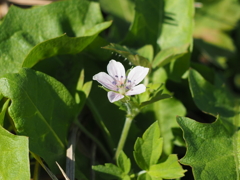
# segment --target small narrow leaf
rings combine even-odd
[[[161,137],[160,139],[160,130],[157,122],[156,122],[150,126],[144,133],[142,138],[138,138],[134,146],[134,157],[136,162],[140,168],[144,170],[148,170],[149,169],[151,165],[156,164],[158,160],[161,155],[162,151],[162,145],[163,141]]]
[[[124,173],[127,174],[129,173],[131,168],[131,164],[130,160],[123,151],[121,151],[117,159],[117,164],[119,168],[121,168]]]
[[[118,53],[123,56],[123,57],[128,59],[132,64],[136,66],[140,65],[141,66],[148,67],[150,68],[151,66],[150,61],[146,58],[139,55],[138,54],[137,52],[133,50],[126,47],[127,46],[122,46],[117,44],[109,43],[111,44],[102,48],[107,49]]]
[[[165,49],[161,50],[156,56],[153,61],[153,65],[152,63],[153,68],[160,67],[161,67],[167,64],[173,60],[175,60],[180,57],[187,53],[188,51],[189,44],[186,45],[185,45],[178,47],[172,47]]]
[[[2,111],[0,113],[0,126],[3,126],[4,122],[5,114],[7,110],[10,100],[11,99],[7,99],[7,100],[4,104],[2,108]]]
[[[173,97],[172,96],[167,94],[162,94],[162,92],[158,92],[160,93],[157,93],[154,97],[147,101],[141,103],[140,107],[143,107],[150,104],[157,102],[157,101],[169,98]]]
[[[110,163],[106,163],[105,165],[101,165],[93,166],[92,169],[96,171],[101,173],[105,178],[106,179],[117,179],[121,180],[125,175],[123,171],[119,167],[115,165]]]
[[[186,170],[183,170],[181,166],[178,162],[178,159],[176,155],[173,154],[169,156],[166,161],[163,162],[155,165],[153,165],[150,167],[150,171],[148,173],[153,177],[157,179],[174,179],[178,178],[183,177]]]

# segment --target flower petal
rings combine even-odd
[[[148,74],[149,68],[146,68],[141,66],[137,66],[133,68],[129,73],[127,79],[131,81],[134,85],[132,86],[139,84],[146,76]]]
[[[108,95],[108,98],[111,103],[112,103],[121,99],[124,97],[122,94],[114,93],[116,92],[109,91],[107,95]]]
[[[146,89],[145,85],[141,84],[139,85],[138,85],[134,87],[130,90],[125,93],[125,94],[129,96],[132,95],[140,94],[146,91]]]
[[[101,72],[93,76],[93,80],[95,80],[99,82],[101,84],[108,89],[112,90],[117,91],[117,87],[115,83],[114,84],[115,80],[116,79],[114,79],[106,73],[105,72]]]
[[[125,75],[125,69],[123,65],[121,65],[123,64],[114,60],[111,60],[107,66],[107,70],[109,75],[121,82],[123,81],[124,82],[126,78]]]

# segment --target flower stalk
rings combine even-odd
[[[133,109],[131,105],[127,102],[125,103],[124,103],[127,109],[127,113],[123,129],[118,144],[114,158],[115,159],[117,159],[118,156],[121,151],[122,150],[123,150],[128,134],[129,130],[130,129],[133,118],[137,115],[137,111]]]

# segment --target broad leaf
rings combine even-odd
[[[164,6],[164,22],[162,26],[161,36],[157,40],[159,46],[161,50],[163,50],[174,47],[181,47],[185,45],[189,44],[188,53],[181,57],[176,59],[172,59],[170,63],[168,64],[166,68],[169,78],[177,82],[180,82],[183,75],[188,69],[189,67],[190,52],[192,51],[192,42],[193,24],[194,8],[193,3],[194,5],[194,0],[177,0],[179,1],[171,0],[165,0]],[[179,52],[174,52],[174,54],[182,54],[184,51],[179,48]]]
[[[157,41],[161,49],[166,49],[172,47],[180,47],[187,44],[192,44],[193,21],[194,10],[194,6],[193,5],[194,1],[192,0],[177,0],[179,1],[171,0],[164,0],[164,22],[162,26],[162,30],[160,35]]]
[[[188,149],[186,154],[181,161],[181,163],[189,165],[193,167],[193,172],[196,179],[238,179],[239,169],[239,160],[238,156],[239,142],[238,130],[237,129],[239,125],[239,101],[237,100],[231,95],[218,78],[215,79],[215,84],[213,85],[206,81],[199,73],[194,70],[190,70],[189,77],[189,82],[191,91],[194,101],[199,108],[206,113],[213,115],[217,118],[216,122],[209,124],[203,124],[187,118],[178,117],[177,120],[183,130]]]
[[[134,157],[136,162],[141,169],[145,170],[149,170],[150,166],[157,163],[158,160],[161,155],[162,151],[162,145],[163,141],[161,137],[160,139],[160,130],[156,121],[155,123],[150,126],[144,133],[142,138],[138,138],[135,143],[134,148]]]
[[[53,38],[59,37],[65,33],[70,37],[77,37],[82,36],[95,25],[101,23],[103,19],[98,3],[84,0],[70,0],[68,1],[62,1],[39,7],[28,9],[21,9],[12,5],[0,26],[0,65],[0,76],[6,73],[16,72],[20,69],[25,58],[29,53],[33,47],[40,43]],[[68,43],[63,45],[59,44],[57,45],[61,47],[68,46],[72,48],[72,44]],[[63,43],[67,41],[58,41]],[[78,46],[84,47],[84,44]],[[51,52],[52,55],[57,52]],[[99,32],[97,29],[95,33]],[[74,41],[74,38],[71,40]]]
[[[176,128],[180,129],[176,121],[176,116],[183,116],[186,114],[186,110],[183,104],[173,96],[173,98],[171,98],[164,100],[159,101],[153,104],[153,106],[149,109],[150,113],[152,110],[157,120],[158,120],[160,129],[161,131],[161,136],[162,136],[164,140],[163,149],[164,153],[168,155],[172,153],[173,147],[174,146],[173,142],[175,138],[173,132],[171,131],[175,128]],[[152,81],[155,83],[165,83],[167,80],[167,76],[166,71],[162,68],[160,68],[154,72]],[[163,86],[162,88],[164,89],[163,93],[165,93],[169,94],[170,92]]]
[[[104,11],[109,13],[110,14],[115,16],[128,22],[131,22],[133,20],[134,12],[134,3],[132,1],[126,0],[114,0],[116,1],[108,0],[101,0],[99,1],[101,6]]]
[[[30,150],[40,156],[45,160],[52,170],[56,170],[57,168],[54,161],[62,162],[65,153],[66,143],[66,139],[68,128],[74,117],[75,116],[76,108],[75,102],[70,94],[64,86],[53,78],[42,73],[27,69],[22,69],[17,73],[4,75],[0,79],[0,91],[3,95],[11,100],[11,104],[8,110],[9,114],[15,125],[18,134],[25,135],[29,137]]]
[[[153,45],[154,49],[158,49],[157,44],[157,40],[161,32],[162,22],[163,24],[164,10],[164,1],[162,0],[137,0],[135,3],[135,13],[134,20],[128,33],[123,43],[129,46],[136,47],[138,48],[147,44],[149,44]]]
[[[187,151],[185,156],[180,161],[182,164],[189,165],[193,168],[193,172],[195,179],[201,179],[205,180],[214,179],[224,180],[227,179],[239,179],[238,152],[236,144],[237,138],[238,138],[236,132],[232,124],[227,124],[220,116],[214,123],[210,124],[206,124],[197,122],[191,119],[183,117],[178,117],[177,120],[179,124],[184,132],[184,136],[187,146]]]
[[[6,180],[9,179],[30,179],[30,172],[29,159],[28,138],[23,136],[18,136],[14,135],[7,131],[1,126],[0,127],[0,150],[1,154],[0,159],[0,179]]]
[[[111,22],[107,22],[95,25],[92,29],[88,30],[83,36],[75,38],[71,37],[68,37],[66,34],[59,37],[48,40],[41,43],[37,45],[30,51],[26,57],[23,62],[22,67],[27,67],[29,68],[35,65],[38,61],[51,57],[58,55],[65,54],[76,54],[80,52],[92,42],[97,36],[101,31],[107,28],[111,25]]]
[[[228,91],[223,83],[217,84],[217,80],[215,77],[215,86],[211,84],[207,81],[196,71],[192,69],[191,69],[189,73],[189,80],[190,88],[194,102],[202,111],[210,114],[216,117],[219,115],[223,118],[223,117],[230,121],[231,122],[236,113],[234,109],[236,105],[234,98]]]
[[[226,31],[229,31],[235,28],[239,19],[240,15],[239,11],[240,7],[239,3],[234,0],[223,0],[219,1],[215,1],[209,2],[207,1],[203,2],[203,7],[196,10],[195,22],[194,37],[198,40],[194,42],[202,53],[205,59],[222,68],[226,68],[227,66],[226,61],[226,57],[231,57],[236,50],[233,40],[230,36]],[[214,13],[216,12],[222,12],[220,13]]]

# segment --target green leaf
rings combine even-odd
[[[66,144],[67,131],[70,124],[75,116],[76,110],[76,105],[71,95],[64,86],[53,78],[42,73],[33,71],[33,70],[24,68],[19,71],[19,73],[7,74],[0,78],[0,91],[3,95],[11,100],[11,104],[8,110],[10,116],[13,120],[18,134],[25,135],[29,137],[30,150],[43,158],[54,172],[57,168],[55,161],[60,163],[64,160]]]
[[[160,67],[161,67],[167,64],[173,60],[174,60],[182,56],[188,52],[188,46],[190,45],[184,45],[180,47],[172,47],[165,49],[161,50],[156,56],[153,61],[153,65],[152,63],[153,68]]]
[[[151,44],[154,48],[156,51],[157,47],[157,40],[161,32],[162,22],[163,24],[164,8],[164,1],[162,0],[137,0],[135,3],[135,13],[134,20],[126,37],[123,43],[129,46],[138,48],[147,44]]]
[[[164,9],[165,14],[164,15],[164,22],[162,26],[161,36],[157,40],[159,46],[161,50],[163,50],[174,47],[183,47],[189,43],[189,49],[187,54],[185,54],[179,58],[173,60],[165,67],[168,73],[168,77],[172,80],[177,82],[181,82],[182,77],[189,68],[189,61],[191,56],[190,53],[192,50],[192,44],[193,38],[192,40],[193,28],[194,6],[194,0],[177,0],[179,1],[171,0],[165,0]],[[181,48],[180,48],[177,54],[181,54]]]
[[[28,138],[23,136],[18,136],[14,135],[7,131],[1,126],[0,127],[0,149],[1,153],[0,160],[0,179],[30,179],[29,155],[28,142]]]
[[[61,36],[48,40],[38,44],[30,51],[26,57],[23,62],[22,67],[26,67],[30,68],[34,66],[38,61],[51,57],[58,55],[65,54],[76,54],[80,52],[92,42],[97,36],[100,32],[107,28],[111,25],[111,22],[106,22],[95,25],[92,29],[91,29],[86,32],[82,37],[72,38],[74,37],[69,37],[65,34]]]
[[[167,49],[173,47],[179,47],[183,46],[187,44],[192,44],[193,23],[194,9],[194,1],[192,0],[177,0],[179,1],[171,0],[164,0],[164,22],[162,25],[161,35],[157,40],[160,49]]]
[[[164,141],[163,148],[164,154],[168,155],[172,153],[174,144],[173,143],[175,137],[171,129],[175,128],[179,128],[179,126],[176,121],[176,115],[183,116],[186,114],[186,109],[182,103],[173,96],[173,98],[169,98],[165,100],[159,101],[155,103],[150,107],[148,111],[152,111],[154,113],[155,119],[157,119],[158,120],[161,133],[162,138],[163,137]],[[155,83],[165,83],[167,80],[167,75],[166,71],[162,68],[160,68],[153,72],[153,77],[152,81]],[[163,93],[170,93],[163,85],[162,89],[164,89]]]
[[[174,179],[178,178],[183,177],[186,170],[183,170],[181,166],[178,162],[178,160],[177,155],[173,155],[172,153],[164,162],[154,165],[153,164],[150,168],[150,171],[147,173],[156,179]]]
[[[172,96],[167,94],[162,94],[162,91],[159,91],[156,95],[149,100],[141,103],[140,107],[143,107],[150,104],[157,102],[157,101],[169,98],[173,97]]]
[[[224,84],[220,84],[219,86],[215,86],[211,84],[207,81],[196,71],[192,69],[189,72],[189,80],[190,88],[194,102],[202,111],[210,114],[216,117],[219,115],[223,118],[224,117],[228,119],[231,119],[235,114],[234,109],[236,102],[234,101],[234,97],[228,92]]]
[[[156,122],[150,126],[144,133],[142,138],[138,138],[135,143],[134,148],[134,157],[136,162],[140,168],[145,170],[149,170],[150,166],[157,163],[158,160],[161,155],[162,151],[162,145],[163,141],[161,137],[160,139],[160,130],[157,122]]]
[[[137,180],[162,180],[160,179],[155,179],[152,177],[147,173],[144,173],[139,175]]]
[[[191,93],[195,103],[201,110],[216,117],[217,119],[214,123],[208,124],[200,123],[184,117],[179,117],[176,119],[183,130],[188,149],[186,154],[180,162],[193,167],[193,173],[196,179],[238,179],[239,169],[239,159],[238,155],[239,143],[238,129],[239,125],[239,100],[233,97],[228,91],[223,83],[216,77],[214,86],[208,82],[195,70],[191,69],[189,73],[189,81]]]
[[[197,122],[191,119],[183,117],[178,117],[177,120],[184,132],[184,137],[188,148],[185,156],[180,161],[182,164],[189,165],[193,168],[193,173],[196,179],[201,179],[205,180],[212,179],[217,179],[221,180],[230,179],[239,179],[239,167],[237,157],[239,152],[237,151],[236,140],[237,136],[236,132],[231,124],[226,124],[220,116],[214,123],[210,124],[206,124]]]
[[[236,50],[233,39],[231,37],[227,32],[234,29],[237,25],[240,15],[239,11],[240,7],[239,3],[234,0],[220,0],[222,1],[203,2],[203,7],[196,10],[195,21],[194,38],[198,40],[194,41],[196,45],[203,54],[204,59],[211,62],[217,66],[223,68],[227,68],[226,57],[230,57],[233,56]],[[220,13],[214,13],[216,12],[222,12]]]
[[[27,56],[34,46],[47,40],[62,36],[65,32],[67,36],[61,38],[69,37],[77,37],[85,35],[87,31],[91,29],[97,24],[103,22],[103,19],[100,8],[98,3],[84,0],[71,0],[67,1],[59,1],[45,6],[41,6],[29,9],[21,9],[12,5],[0,26],[0,72],[0,76],[6,73],[11,73],[16,72],[20,69],[25,58]],[[71,47],[73,46],[69,43],[66,43]],[[74,38],[70,39],[74,42]],[[67,41],[60,41],[63,42]]]
[[[206,1],[203,4],[202,8],[197,9],[195,19],[196,22],[195,25],[197,31],[199,27],[207,27],[226,31],[235,28],[235,27],[240,15],[239,8],[240,7],[239,3],[234,0],[223,0],[221,1],[214,1],[210,2]],[[220,13],[214,13],[216,12],[222,12]],[[214,14],[214,18],[212,18],[213,16]]]
[[[0,113],[0,126],[3,126],[4,122],[5,114],[7,110],[10,100],[8,99],[7,99],[4,104]]]
[[[108,0],[100,0],[100,4],[102,9],[106,12],[117,17],[122,19],[128,22],[131,22],[133,20],[134,12],[134,3],[132,1],[126,0],[114,0],[116,1]]]
[[[110,163],[106,163],[103,167],[103,165],[92,166],[92,169],[103,174],[105,179],[117,179],[121,180],[125,177],[125,173],[122,170],[122,169],[115,165]]]
[[[119,45],[117,44],[109,43],[111,44],[102,48],[107,49],[118,53],[129,60],[132,64],[136,66],[138,65],[146,67],[151,67],[150,61],[144,57],[143,57],[139,55],[138,54],[135,50],[129,49],[128,47]]]
[[[146,45],[142,47],[137,50],[138,54],[146,58],[151,62],[152,62],[154,54],[154,50],[152,45]]]
[[[89,95],[92,85],[92,81],[87,81],[89,82],[84,83],[84,70],[82,70],[79,77],[77,84],[75,96],[75,101],[78,105],[79,108],[78,112],[80,113],[82,109],[86,102],[86,100]]]
[[[125,154],[122,150],[119,154],[118,158],[117,159],[117,164],[119,168],[121,168],[124,173],[127,174],[129,173],[131,168],[131,164],[130,160]]]

